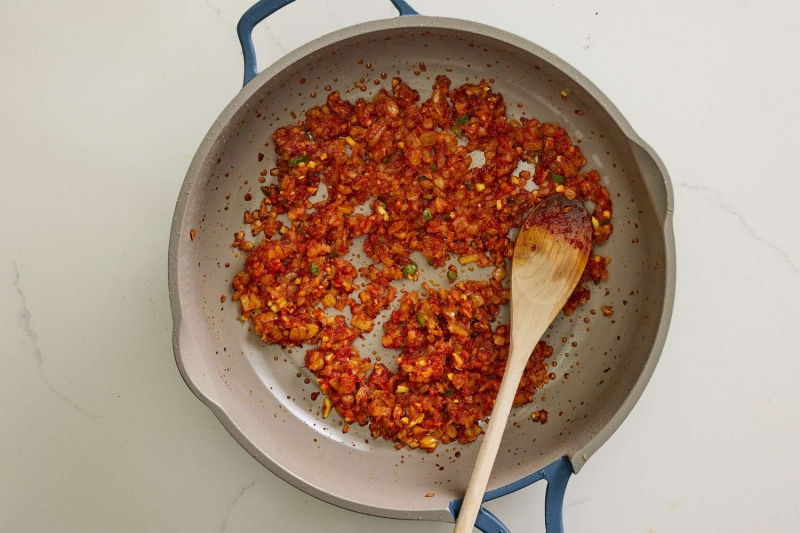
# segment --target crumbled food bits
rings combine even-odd
[[[447,274],[447,278],[450,283],[454,283],[457,280],[458,276],[458,272],[455,266],[453,265],[449,265],[448,268]]]
[[[543,425],[547,423],[548,419],[548,410],[538,410],[531,413],[531,419],[535,422],[537,422]]]
[[[196,236],[196,230],[194,229],[190,229],[190,233],[189,231],[190,236],[190,240],[193,242]]]
[[[434,497],[435,495],[435,493],[431,492],[427,493],[425,495],[426,498]]]
[[[611,306],[601,305],[601,310],[604,316],[606,317],[610,317],[614,315],[613,307]]]
[[[452,87],[449,78],[438,76],[430,98],[422,102],[419,93],[397,77],[373,98],[346,101],[338,91],[328,94],[322,106],[309,108],[299,120],[276,129],[271,138],[275,167],[259,173],[261,201],[243,217],[256,240],[252,243],[237,231],[232,244],[245,259],[241,271],[234,275],[232,300],[239,302],[239,317],[267,344],[304,348],[305,366],[316,379],[323,402],[318,414],[329,419],[332,409],[340,427],[365,426],[373,438],[391,439],[396,446],[433,452],[454,443],[469,444],[482,434],[501,380],[509,348],[509,326],[498,318],[501,308],[509,303],[508,260],[513,254],[513,241],[505,237],[520,225],[526,213],[546,196],[557,194],[595,203],[594,245],[601,245],[613,231],[611,197],[596,171],[581,172],[586,159],[561,126],[525,117],[509,121],[503,97],[484,81]],[[515,406],[530,404],[550,377],[553,349],[545,342],[537,343],[516,393]],[[590,299],[589,287],[608,278],[607,260],[597,255],[588,262],[578,286],[563,309],[568,316]],[[381,364],[377,354],[360,354],[368,335],[381,343],[395,370]],[[470,152],[484,152],[487,163],[474,169]],[[458,264],[464,273],[473,271],[480,281],[459,279]],[[522,160],[533,164],[532,170],[516,170]],[[446,274],[448,283],[436,283]]]
[[[330,413],[332,406],[332,404],[330,398],[326,396],[323,403],[323,414],[322,412],[323,419],[327,419]]]

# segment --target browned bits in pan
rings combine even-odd
[[[544,410],[538,410],[531,413],[531,419],[535,422],[537,422],[543,425],[547,423],[548,419],[548,411]]]

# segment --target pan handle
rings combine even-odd
[[[537,472],[509,485],[488,492],[484,495],[483,502],[490,501],[516,491],[542,479],[547,479],[547,484],[545,499],[545,521],[546,533],[563,533],[563,504],[567,484],[573,472],[571,464],[568,458],[564,456]],[[481,507],[474,526],[484,533],[510,533],[509,529],[496,517]],[[456,519],[461,508],[462,500],[455,500],[450,502],[449,508],[452,515]]]
[[[260,0],[243,14],[237,26],[237,31],[242,49],[244,61],[244,77],[243,86],[248,84],[258,73],[255,51],[252,39],[252,32],[256,25],[275,12],[293,2],[295,0]],[[400,16],[419,15],[405,0],[390,0],[398,10]]]

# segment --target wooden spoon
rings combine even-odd
[[[559,194],[548,197],[535,207],[522,226],[516,240],[512,265],[511,294],[510,350],[504,375],[478,455],[468,488],[459,513],[454,533],[468,533],[472,532],[506,425],[517,389],[527,362],[535,346],[564,305],[576,286],[586,265],[592,246],[592,219],[581,202],[568,200]]]

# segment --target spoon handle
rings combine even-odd
[[[532,349],[548,327],[550,321],[537,320],[543,324],[532,324],[517,335],[516,342],[513,335],[506,369],[476,461],[465,497],[458,515],[454,533],[471,533],[480,508],[505,429],[520,381]]]

